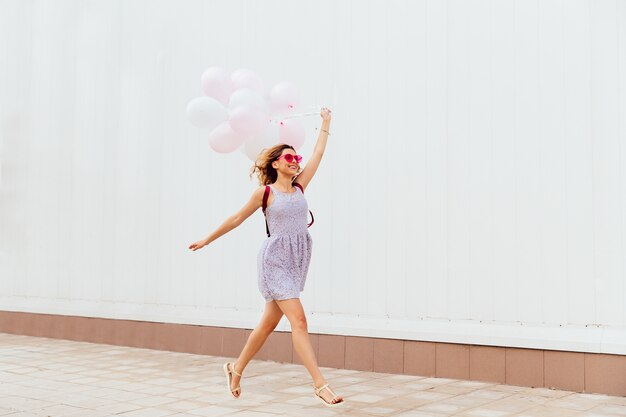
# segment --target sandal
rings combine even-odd
[[[234,398],[239,398],[241,394],[241,387],[239,386],[233,389],[229,388],[231,387],[232,378],[232,374],[234,374],[242,378],[242,374],[239,373],[235,370],[233,362],[232,364],[228,362],[224,364],[223,369],[226,376],[227,384],[230,391]],[[238,390],[239,392],[239,396],[235,395],[235,394]],[[229,370],[229,365],[233,365],[232,366]]]
[[[344,402],[343,398],[342,400],[337,402],[333,402],[334,400],[338,398],[338,397],[334,391],[330,388],[328,383],[317,389],[314,385],[315,391],[315,396],[321,400],[327,407],[336,407],[341,406]],[[325,400],[320,394],[324,389],[328,390],[328,391],[333,397],[330,403]]]

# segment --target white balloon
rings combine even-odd
[[[204,71],[201,77],[201,86],[204,94],[219,101],[225,105],[228,104],[229,99],[234,89],[232,81],[228,73],[222,67],[211,67]]]
[[[229,102],[229,108],[232,110],[239,106],[246,105],[259,108],[265,110],[266,112],[267,106],[265,99],[258,93],[250,89],[246,88],[242,88],[235,91],[231,96]]]
[[[241,150],[251,161],[255,162],[258,157],[263,150],[264,149],[269,148],[279,143],[279,129],[277,125],[269,122],[264,131],[257,135],[251,137],[245,141],[241,149]]]
[[[212,129],[221,123],[228,119],[228,113],[226,108],[218,101],[212,98],[203,96],[192,99],[188,104],[186,110],[187,116],[191,123],[198,127]]]
[[[231,75],[231,79],[233,83],[235,89],[246,88],[254,91],[260,94],[263,94],[265,89],[263,82],[257,74],[251,70],[244,68],[242,68],[237,70]]]
[[[245,137],[232,130],[229,123],[226,121],[217,126],[209,135],[209,143],[211,148],[217,152],[222,153],[228,153],[232,152],[240,147],[244,141]]]
[[[266,112],[256,107],[245,105],[240,105],[230,112],[229,123],[233,130],[245,136],[249,136],[261,133],[266,127],[269,122],[269,117]]]

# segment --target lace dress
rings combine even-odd
[[[258,287],[266,302],[273,300],[281,300],[299,297],[304,288],[311,257],[312,239],[307,229],[308,205],[302,192],[297,186],[295,192],[289,193],[282,192],[269,185],[273,196],[273,201],[266,209],[266,216],[270,233],[270,237],[264,242],[259,252],[257,261],[258,271]]]

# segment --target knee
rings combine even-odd
[[[266,322],[262,323],[259,327],[259,331],[265,334],[270,334],[274,331],[277,326],[279,322],[277,321],[275,322]]]
[[[303,315],[298,314],[290,320],[290,323],[292,332],[303,331],[307,331],[308,327],[307,326],[307,322],[306,317],[302,314]]]

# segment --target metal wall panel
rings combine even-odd
[[[199,76],[207,66],[250,67],[270,83],[288,79],[300,87],[306,105],[330,105],[334,112],[330,141],[319,172],[306,193],[315,216],[313,257],[303,301],[313,325],[325,331],[416,338],[447,334],[457,341],[469,340],[463,324],[446,333],[445,323],[498,323],[512,342],[519,326],[549,326],[555,336],[537,329],[530,338],[550,346],[565,326],[622,329],[626,326],[625,234],[626,82],[626,5],[617,0],[397,1],[286,2],[278,1],[9,1],[0,2],[0,179],[0,309],[38,308],[42,311],[197,322],[202,312],[219,310],[211,324],[253,323],[264,302],[257,291],[256,256],[265,235],[260,210],[240,227],[196,254],[186,246],[209,233],[246,202],[257,183],[247,177],[251,162],[239,152],[222,156],[209,150],[206,133],[190,125],[185,116],[186,102],[200,94]],[[311,155],[319,121],[315,116],[305,120],[308,139],[301,153]],[[601,346],[602,336],[594,332],[585,337]],[[441,333],[423,330],[426,321]]]

